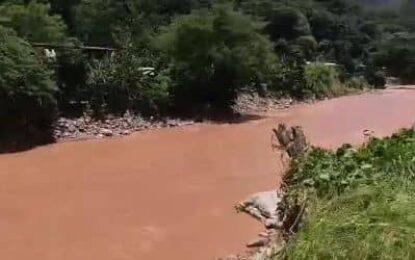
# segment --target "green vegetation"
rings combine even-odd
[[[402,131],[389,138],[372,140],[366,145],[357,149],[352,148],[346,145],[335,152],[314,148],[309,154],[295,162],[292,170],[287,177],[287,187],[288,194],[286,202],[292,207],[305,205],[306,209],[298,233],[293,235],[285,251],[275,259],[413,259],[415,255],[415,210],[413,206],[415,202],[414,196],[415,166],[415,133],[412,129]]]
[[[333,96],[340,93],[347,87],[343,86],[339,79],[340,79],[339,73],[335,67],[322,64],[315,63],[313,64],[309,64],[305,66],[304,77],[305,75],[305,84],[304,95],[309,96],[315,96],[318,98],[322,98],[326,96]]]
[[[54,96],[56,89],[51,78],[51,72],[43,61],[39,59],[35,52],[28,42],[22,39],[17,37],[13,31],[0,26],[0,119],[2,123],[0,126],[0,145],[5,145],[6,142],[13,142],[17,140],[22,143],[15,143],[14,145],[19,146],[34,139],[45,142],[50,136],[49,132],[50,125],[53,120],[56,101]]]
[[[144,56],[137,56],[131,53],[140,50],[126,49],[119,52],[117,56],[111,57],[106,57],[100,60],[95,60],[90,66],[90,71],[86,83],[86,91],[81,98],[86,98],[91,103],[93,110],[101,112],[124,112],[128,110],[140,111],[144,114],[152,113],[156,113],[167,105],[168,101],[168,89],[170,85],[170,79],[163,70],[158,71],[155,75],[153,71],[142,70],[149,64],[155,64]]]
[[[52,71],[47,79],[58,90],[52,95],[57,101],[58,112],[64,114],[80,114],[87,108],[92,108],[99,115],[107,113],[123,113],[126,109],[147,115],[162,115],[168,113],[192,114],[206,112],[229,110],[240,89],[265,90],[281,96],[292,96],[296,98],[321,97],[341,94],[353,89],[384,86],[386,76],[400,77],[405,84],[415,81],[414,19],[415,7],[407,0],[388,2],[373,8],[374,1],[340,0],[330,1],[308,0],[105,0],[0,0],[0,25],[16,33],[11,39],[18,44],[24,40],[34,54],[26,57],[16,57],[16,63],[24,62],[31,63],[34,55],[38,61]],[[45,48],[57,54],[48,58],[44,57]],[[327,63],[336,64],[336,69],[322,66]],[[0,70],[0,77],[5,78],[6,70]],[[4,82],[9,86],[14,86],[14,82]]]
[[[203,105],[207,105],[218,109],[230,107],[237,96],[237,90],[250,84],[261,83],[266,83],[270,81],[270,76],[277,71],[279,63],[273,51],[272,43],[264,36],[260,34],[261,27],[247,16],[242,15],[232,10],[231,5],[219,5],[208,11],[202,11],[178,18],[157,39],[161,47],[171,58],[172,73],[170,74],[174,83],[171,88],[175,104],[183,109]]]
[[[34,1],[29,1],[27,5],[21,3],[23,2],[16,1],[16,3],[11,2],[7,3],[0,7],[0,14],[4,26],[12,28],[18,33],[18,35],[32,42],[51,43],[57,43],[61,41],[65,38],[66,26],[60,15],[50,15],[50,7],[48,4],[38,3]]]

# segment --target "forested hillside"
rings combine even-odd
[[[122,113],[129,110],[146,115],[161,116],[167,113],[186,114],[228,110],[240,90],[248,89],[300,98],[333,96],[347,89],[359,89],[371,86],[383,87],[386,76],[399,77],[405,84],[415,81],[415,8],[411,1],[402,1],[390,7],[371,8],[359,1],[343,0],[238,0],[233,1],[215,0],[11,0],[0,0],[0,120],[7,123],[0,126],[1,143],[16,135],[31,138],[48,137],[47,130],[57,114],[76,114],[90,108],[97,116],[109,113]],[[368,1],[379,5],[379,1]]]

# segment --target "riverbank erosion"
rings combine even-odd
[[[244,215],[237,215],[233,207],[236,202],[250,194],[263,190],[270,190],[278,186],[283,172],[279,157],[271,148],[271,131],[280,121],[292,125],[301,125],[312,144],[330,148],[334,148],[346,142],[358,144],[364,140],[363,131],[370,130],[377,136],[390,135],[399,128],[410,126],[415,118],[415,89],[392,89],[324,101],[309,105],[300,105],[276,112],[268,112],[259,117],[233,124],[203,124],[144,132],[121,138],[63,143],[38,148],[27,152],[0,156],[0,231],[5,235],[0,238],[0,259],[86,259],[144,259],[148,260],[171,259],[211,259],[244,250],[244,245],[261,231],[261,224]]]

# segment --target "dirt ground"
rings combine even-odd
[[[232,207],[235,203],[254,192],[276,188],[282,173],[279,157],[271,148],[271,129],[279,122],[302,125],[313,144],[331,148],[346,142],[357,144],[362,142],[364,129],[373,130],[376,135],[382,136],[390,134],[399,128],[409,126],[415,122],[415,88],[405,88],[380,91],[330,100],[311,105],[301,105],[283,111],[273,112],[261,118],[252,118],[237,124],[201,125],[170,129],[164,129],[135,134],[130,137],[55,144],[16,154],[0,155],[0,255],[0,259],[21,260],[121,260],[125,259],[144,260],[207,260],[245,250],[244,245],[261,231],[261,225],[245,215],[237,215]]]

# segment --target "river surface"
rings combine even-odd
[[[283,173],[279,157],[271,148],[271,129],[281,122],[302,125],[311,142],[329,148],[334,148],[345,142],[356,144],[362,143],[364,129],[373,130],[377,136],[389,135],[400,128],[410,126],[415,120],[415,88],[401,88],[381,91],[323,101],[312,105],[302,105],[236,124],[200,125],[139,133],[123,138],[62,143],[42,147],[23,153],[0,155],[0,259],[9,260],[199,260],[209,260],[244,250],[244,245],[261,231],[261,225],[249,217],[235,213],[232,205],[252,193],[276,188]]]

